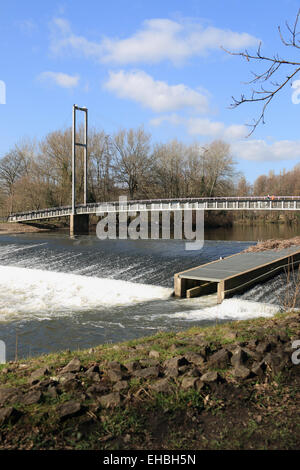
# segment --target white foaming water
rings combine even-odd
[[[115,306],[126,305],[158,299],[167,299],[172,294],[172,289],[163,287],[129,282],[125,281],[97,278],[72,274],[53,272],[40,270],[6,266],[0,266],[0,320],[11,321],[20,315],[34,317],[40,320],[48,318],[57,313],[64,314],[86,310],[103,306]]]
[[[102,308],[117,307],[159,300],[169,302],[159,306],[155,313],[150,313],[146,316],[148,321],[152,322],[163,318],[172,325],[172,321],[166,319],[187,322],[194,322],[224,320],[240,320],[258,317],[271,317],[280,310],[280,306],[246,300],[239,298],[225,299],[220,305],[216,305],[216,295],[205,296],[200,298],[173,300],[170,306],[169,301],[173,289],[157,286],[112,279],[108,279],[19,267],[0,266],[0,321],[29,320],[27,319],[44,320],[59,316],[68,316],[93,309],[97,310]],[[133,315],[132,319],[137,322],[141,321],[141,328],[145,328],[144,322],[141,315]],[[171,309],[165,308],[167,304]],[[102,327],[101,322],[97,326]]]
[[[271,317],[281,310],[279,305],[274,305],[233,298],[231,299],[225,299],[221,304],[209,307],[205,307],[198,310],[176,312],[176,313],[168,315],[170,318],[194,321],[209,320],[244,320],[259,317]]]

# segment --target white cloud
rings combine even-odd
[[[248,134],[248,130],[246,126],[242,125],[235,125],[227,126],[221,122],[215,122],[205,118],[185,118],[173,113],[174,114],[165,115],[153,118],[150,122],[151,125],[158,126],[165,122],[175,125],[183,125],[187,130],[189,134],[198,136],[207,137],[213,139],[217,139],[221,138],[230,143],[231,151],[235,158],[254,162],[257,161],[276,161],[299,160],[300,156],[300,141],[284,140],[268,143],[264,140],[245,139],[240,140]]]
[[[37,28],[37,26],[35,22],[33,20],[29,19],[25,19],[23,20],[19,20],[15,22],[16,26],[19,28],[22,33],[29,35],[34,32]]]
[[[249,132],[249,129],[244,125],[231,125],[227,127],[224,132],[224,138],[225,138],[231,141],[231,140],[235,140],[243,138],[247,136]]]
[[[189,134],[196,135],[215,137],[222,135],[225,129],[225,125],[221,122],[214,122],[206,118],[191,118],[186,121],[187,131],[188,129]]]
[[[164,122],[168,122],[173,125],[182,125],[186,127],[188,133],[192,135],[205,136],[213,138],[222,138],[228,141],[234,141],[242,138],[247,135],[247,128],[243,125],[234,125],[226,126],[223,122],[213,121],[208,118],[191,117],[189,118],[179,116],[173,113],[173,114],[156,117],[151,120],[150,124],[154,126],[159,126]]]
[[[51,25],[51,41],[50,48],[53,53],[75,52],[87,58],[91,58],[101,62],[121,64],[148,63],[158,63],[164,60],[169,60],[174,63],[181,63],[189,57],[203,55],[222,46],[231,50],[236,50],[258,45],[258,39],[247,33],[239,33],[210,26],[206,27],[199,23],[185,21],[179,22],[167,19],[152,19],[144,21],[141,29],[126,39],[112,38],[105,38],[98,42],[92,41],[82,36],[78,36],[72,32],[69,22],[61,18],[55,18]]]
[[[48,71],[41,73],[38,77],[39,80],[44,82],[53,83],[61,87],[66,88],[72,88],[77,86],[79,81],[79,76],[77,75],[74,76],[59,72],[55,72]]]
[[[214,138],[222,138],[229,141],[233,141],[247,136],[247,128],[243,125],[231,125],[227,127],[223,122],[213,121],[209,119],[205,118],[191,118],[187,120],[186,125],[188,132],[193,135],[210,136]]]
[[[110,72],[108,81],[105,83],[105,87],[116,94],[119,98],[129,98],[156,112],[165,112],[179,110],[187,107],[192,108],[201,113],[208,112],[208,100],[206,96],[182,84],[174,85],[169,85],[163,81],[156,81],[149,75],[142,71],[132,71],[130,72],[121,71],[117,72]]]
[[[168,122],[174,125],[179,125],[184,123],[184,118],[182,118],[175,113],[173,113],[169,115],[164,115],[156,117],[151,119],[149,123],[151,125],[156,127],[161,125],[162,123],[167,122]]]
[[[263,140],[246,140],[244,141],[239,141],[235,142],[231,145],[232,151],[236,157],[246,160],[253,161],[275,161],[296,160],[300,158],[300,141],[290,141],[288,140],[276,141],[270,144]]]

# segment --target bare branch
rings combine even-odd
[[[251,54],[246,50],[242,52],[235,52],[229,51],[222,47],[222,49],[230,55],[243,57],[249,62],[254,61],[268,64],[266,69],[262,72],[258,73],[251,71],[253,78],[245,84],[247,85],[255,84],[260,85],[256,90],[252,88],[248,98],[243,93],[239,99],[232,97],[232,102],[229,108],[235,108],[244,103],[251,102],[262,102],[263,106],[260,115],[254,120],[254,124],[246,124],[253,129],[248,135],[249,136],[254,132],[259,123],[265,123],[265,113],[266,109],[272,100],[292,79],[300,70],[300,62],[283,58],[276,54],[271,57],[262,54],[261,49],[262,45],[260,41],[255,54]],[[279,34],[281,41],[285,46],[300,49],[300,41],[297,39],[300,34],[298,27],[300,15],[300,10],[299,8],[293,26],[290,26],[286,21],[286,26],[289,36],[287,39],[283,35],[280,27],[278,27]],[[283,78],[278,79],[276,75],[280,68],[288,66],[294,69]],[[267,83],[269,87],[264,87],[262,83]]]

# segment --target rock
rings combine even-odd
[[[183,375],[189,371],[190,367],[189,365],[185,365],[178,368],[178,370],[179,374]]]
[[[278,337],[279,335],[279,338],[282,343],[288,343],[290,340],[289,336],[285,330],[281,330],[283,331],[280,331]]]
[[[224,348],[216,352],[211,356],[209,357],[208,362],[209,367],[213,367],[217,368],[224,369],[229,365],[230,357],[231,353],[225,349]]]
[[[97,372],[88,372],[90,373],[86,374],[87,378],[92,381],[95,382],[100,382],[101,379],[99,373]]]
[[[140,363],[138,362],[140,361],[131,361],[133,362],[126,363],[126,367],[128,371],[132,373],[133,372],[136,370],[137,370],[142,368]]]
[[[152,384],[150,386],[151,389],[158,393],[167,393],[165,394],[171,393],[173,388],[172,387],[169,380],[167,378],[163,378],[158,380],[157,380]]]
[[[256,348],[256,351],[259,353],[263,354],[270,351],[271,349],[271,343],[267,341],[262,341],[261,343],[260,341]]]
[[[207,372],[201,376],[201,381],[205,383],[209,383],[216,382],[220,379],[220,375],[215,371],[209,371]]]
[[[196,382],[199,381],[199,378],[195,377],[184,377],[181,384],[181,387],[183,390],[194,389],[196,388]]]
[[[250,340],[247,344],[248,348],[252,350],[255,350],[258,343],[258,340],[254,339]]]
[[[185,354],[185,358],[191,363],[197,366],[203,366],[205,362],[202,356],[199,354],[192,352],[190,352]]]
[[[110,388],[108,384],[106,382],[98,383],[100,384],[91,385],[91,386],[87,388],[86,392],[88,395],[89,396],[93,398],[108,392]]]
[[[43,377],[49,374],[49,370],[47,367],[44,367],[37,369],[32,372],[29,379],[29,383],[32,383],[36,381],[42,377]]]
[[[250,375],[250,370],[246,367],[242,365],[238,365],[234,368],[233,372],[234,376],[238,378],[245,379],[247,379]]]
[[[210,353],[211,353],[211,349],[209,343],[205,342],[201,345],[201,347],[198,352],[205,360]]]
[[[179,376],[179,369],[177,368],[167,368],[164,373],[167,377],[171,378],[175,378]]]
[[[79,414],[82,409],[82,407],[80,403],[75,401],[69,401],[57,406],[57,412],[61,421],[72,417]]]
[[[117,369],[110,369],[108,370],[107,370],[106,374],[110,381],[115,382],[121,381],[123,379],[123,375],[124,375],[122,371]]]
[[[30,405],[39,403],[42,399],[42,393],[39,391],[38,390],[36,391],[32,390],[34,391],[29,391],[28,393],[24,394],[22,398],[21,403],[25,405]]]
[[[197,391],[201,391],[205,386],[205,383],[200,379],[198,379],[195,384],[196,389]]]
[[[280,341],[280,338],[278,334],[272,334],[267,337],[267,341],[270,343],[271,347],[272,350]]]
[[[186,376],[193,377],[198,377],[202,375],[200,370],[196,367],[195,367],[191,369],[187,372]]]
[[[122,371],[122,366],[119,362],[115,361],[109,361],[107,364],[107,368],[110,369],[121,371]]]
[[[66,381],[65,381],[61,384],[61,388],[62,388],[64,392],[73,392],[80,389],[81,388],[81,384],[75,379],[71,379]]]
[[[240,347],[237,347],[233,352],[232,354],[231,361],[232,366],[237,367],[242,365],[246,362],[248,358],[248,354],[245,351],[245,350]]]
[[[102,406],[106,408],[112,408],[120,405],[121,400],[120,395],[118,392],[112,392],[112,393],[105,395],[101,396],[99,400],[99,401],[101,405]]]
[[[272,370],[273,373],[276,374],[287,368],[290,364],[290,358],[288,354],[287,354],[283,351],[275,353],[276,352],[270,353],[269,353],[263,358],[263,362],[267,364]]]
[[[99,374],[100,372],[99,367],[98,365],[94,365],[90,367],[89,367],[85,373],[87,375],[94,373],[98,373]]]
[[[184,368],[184,367],[189,365],[189,361],[183,356],[179,356],[172,358],[165,361],[163,363],[165,370],[164,372],[166,376],[171,377],[177,377],[181,371],[183,373],[188,369]]]
[[[76,379],[76,375],[72,373],[68,372],[69,373],[65,373],[61,375],[60,374],[59,381],[61,383],[62,383]]]
[[[1,387],[0,390],[0,405],[2,405],[6,402],[11,402],[18,399],[17,398],[20,396],[20,393],[18,389],[17,388],[9,387]]]
[[[128,381],[124,380],[122,380],[120,381],[115,383],[113,387],[114,392],[115,391],[119,391],[124,390],[128,388]]]
[[[252,366],[251,372],[261,378],[262,378],[265,372],[266,368],[266,363],[263,361],[259,361],[261,362],[255,362]]]
[[[143,378],[155,378],[159,377],[160,373],[160,371],[159,367],[155,366],[154,367],[150,367],[143,369],[137,370],[132,374],[136,377]]]
[[[6,424],[10,422],[11,424],[15,424],[20,418],[22,415],[22,413],[18,410],[13,407],[8,407],[0,409],[0,425]]]
[[[246,347],[244,347],[243,350],[246,354],[248,356],[248,360],[250,358],[255,361],[259,361],[261,358],[261,354],[256,351],[257,350],[251,350],[250,348]]]
[[[139,361],[141,366],[144,367],[150,367],[159,366],[159,361],[153,358],[144,358],[146,359],[142,359]]]
[[[187,365],[189,364],[188,360],[183,356],[176,356],[178,357],[174,357],[165,361],[164,360],[163,366],[170,369],[178,368],[182,366]]]
[[[70,373],[79,372],[81,368],[81,363],[79,359],[75,357],[62,369],[61,374]]]
[[[159,352],[155,350],[151,350],[149,353],[149,357],[152,358],[158,359],[160,356]]]
[[[57,398],[58,394],[56,387],[57,386],[52,385],[48,387],[47,392],[47,393],[50,397],[51,398],[55,398],[53,399]]]

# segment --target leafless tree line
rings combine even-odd
[[[230,146],[219,139],[203,147],[197,143],[187,145],[175,140],[165,143],[152,144],[150,135],[141,127],[137,129],[123,129],[110,137],[103,130],[91,129],[89,133],[88,185],[88,202],[116,200],[120,194],[127,195],[129,199],[146,198],[165,198],[230,195],[235,191],[237,175],[234,161],[230,153]],[[13,212],[68,205],[71,201],[71,129],[52,131],[39,142],[26,140],[15,145],[0,161],[0,200],[3,217]],[[77,152],[77,204],[83,201],[83,162],[82,147]],[[83,135],[83,128],[78,133]]]

